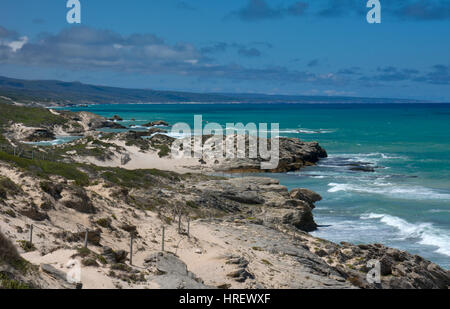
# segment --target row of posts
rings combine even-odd
[[[134,234],[130,232],[130,265],[132,265],[133,261],[133,252]],[[162,226],[162,234],[161,247],[161,251],[165,252],[165,226]],[[89,229],[86,229],[85,234],[84,244],[84,248],[88,248]],[[32,244],[33,242],[33,228],[34,228],[33,224],[30,225],[29,236],[29,243]],[[191,218],[187,217],[187,236],[190,237],[190,219]],[[178,227],[178,233],[180,234],[182,233],[181,228],[181,215],[179,216]]]
[[[39,153],[39,151],[35,157],[35,150],[31,150],[31,160],[34,160],[35,158],[39,160],[39,158],[43,161],[47,159],[50,159],[50,154],[47,158],[46,156],[46,153]],[[9,147],[12,149],[11,153],[15,156],[28,158],[24,155],[22,157],[22,154],[25,154],[25,150],[21,148],[15,147]],[[8,148],[8,146],[6,146],[0,145],[0,149],[1,151],[5,150],[5,152],[9,153]]]

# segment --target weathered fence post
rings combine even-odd
[[[187,220],[187,236],[190,237],[190,218],[188,215]]]
[[[86,228],[85,238],[84,245],[85,248],[88,248],[88,237],[89,229]]]
[[[131,238],[130,239],[130,265],[133,265],[133,242],[134,234],[132,233],[130,233]]]
[[[33,224],[31,224],[30,227],[29,239],[29,243],[32,244],[33,238]]]
[[[162,229],[162,252],[166,251],[165,250],[164,246],[165,244],[165,226],[163,226]]]
[[[181,234],[181,212],[179,213],[178,224],[178,234]]]

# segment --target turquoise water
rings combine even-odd
[[[51,146],[64,144],[81,138],[81,136],[56,136],[56,139],[54,140],[49,141],[33,142],[28,142],[25,144],[40,146]]]
[[[164,120],[171,123],[182,122],[193,124],[193,115],[202,114],[204,120],[224,125],[229,122],[280,123],[280,136],[298,137],[307,141],[317,140],[329,153],[329,157],[317,165],[295,173],[271,175],[290,188],[305,187],[316,191],[324,197],[314,212],[316,220],[321,227],[313,234],[336,242],[345,241],[357,243],[381,243],[421,255],[445,267],[450,269],[450,104],[366,105],[349,104],[341,105],[328,104],[318,105],[299,104],[233,105],[204,105],[198,104],[145,105],[101,105],[71,109],[89,111],[108,117],[118,114],[126,120],[121,124],[138,126],[151,120]],[[374,173],[351,171],[348,164],[360,162],[376,167]]]

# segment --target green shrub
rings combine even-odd
[[[87,258],[86,258],[82,260],[82,264],[87,267],[99,267],[99,265],[96,260],[97,259],[89,257]]]
[[[33,244],[28,241],[24,240],[19,240],[21,241],[17,241],[19,245],[24,251],[28,253],[28,252],[32,252],[36,250],[36,248]]]
[[[2,233],[0,231],[0,264],[6,264],[21,272],[25,274],[27,272],[31,265],[30,263],[21,257],[13,243]]]
[[[107,228],[111,228],[111,226],[112,220],[108,218],[101,218],[95,222],[97,223],[97,224],[102,227]]]
[[[50,161],[33,160],[17,157],[0,151],[0,160],[15,164],[15,165],[28,171],[40,177],[47,178],[51,175],[61,176],[67,179],[75,181],[76,185],[85,186],[89,185],[89,179],[88,175],[78,169],[80,165],[73,163],[52,162]]]
[[[132,269],[132,268],[125,264],[121,263],[119,263],[111,265],[111,270],[117,270],[126,272],[130,272]]]
[[[26,283],[12,279],[8,274],[0,272],[0,289],[12,290],[16,290],[31,289],[31,287]]]

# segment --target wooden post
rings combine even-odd
[[[88,248],[88,237],[89,229],[86,229],[86,231],[84,245],[85,248]]]
[[[134,265],[132,264],[133,262],[133,242],[134,234],[132,233],[130,233],[131,238],[130,239],[130,265]]]
[[[180,212],[178,220],[178,234],[181,234],[181,212]]]
[[[165,250],[164,246],[165,244],[165,226],[163,226],[162,229],[162,252],[166,251]]]
[[[32,149],[31,159],[34,160],[34,151]]]
[[[29,239],[29,243],[32,244],[33,238],[33,224],[31,224],[30,227]]]
[[[14,156],[16,156],[16,148],[14,146],[13,150],[14,148]]]
[[[190,218],[188,215],[187,220],[187,236],[190,237]]]

